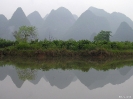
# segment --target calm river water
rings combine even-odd
[[[69,70],[55,69],[51,69],[47,71],[45,71],[37,69],[32,69],[28,68],[24,69],[19,68],[12,65],[6,65],[0,67],[0,99],[133,99],[133,67],[131,66],[125,66],[119,69],[112,69],[105,71],[101,70],[98,71],[94,69],[93,68],[86,72],[84,72],[80,70],[75,70],[73,69]]]

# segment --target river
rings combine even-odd
[[[104,70],[98,70],[94,68],[90,68],[88,71],[84,71],[79,69],[71,68],[72,69],[53,68],[46,70],[42,69],[42,68],[38,69],[27,67],[29,68],[23,68],[17,67],[14,65],[5,64],[0,66],[0,99],[133,99],[133,83],[132,85],[133,79],[133,66],[126,66],[126,65],[119,68]]]

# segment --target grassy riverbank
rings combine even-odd
[[[71,39],[67,41],[57,40],[50,41],[48,40],[38,41],[38,40],[30,42],[19,42],[6,40],[0,39],[0,56],[2,57],[11,56],[36,57],[44,58],[45,57],[100,57],[98,58],[107,57],[123,57],[132,56],[133,54],[133,42],[108,42],[104,41],[100,42],[92,42],[87,40],[83,40],[77,41]]]

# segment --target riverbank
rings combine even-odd
[[[97,42],[93,42],[86,40],[82,40],[76,41],[71,39],[67,41],[58,40],[48,41],[50,40],[37,41],[39,40],[28,42],[22,42],[12,41],[0,40],[0,57],[14,56],[25,57],[38,57],[42,58],[53,57],[75,57],[73,58],[82,57],[93,57],[98,58],[115,57],[128,57],[133,56],[133,42],[109,42],[105,41]]]
[[[0,57],[14,56],[25,57],[35,57],[40,58],[55,57],[71,57],[75,58],[82,57],[86,57],[99,58],[114,57],[132,57],[133,55],[133,51],[131,50],[109,50],[103,49],[87,50],[82,50],[76,51],[64,49],[55,49],[39,50],[15,50],[3,49],[5,50],[0,50]]]

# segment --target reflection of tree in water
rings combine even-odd
[[[34,80],[36,75],[37,70],[33,70],[28,68],[26,69],[24,69],[16,68],[18,75],[19,79],[24,80],[22,81],[29,80]]]

